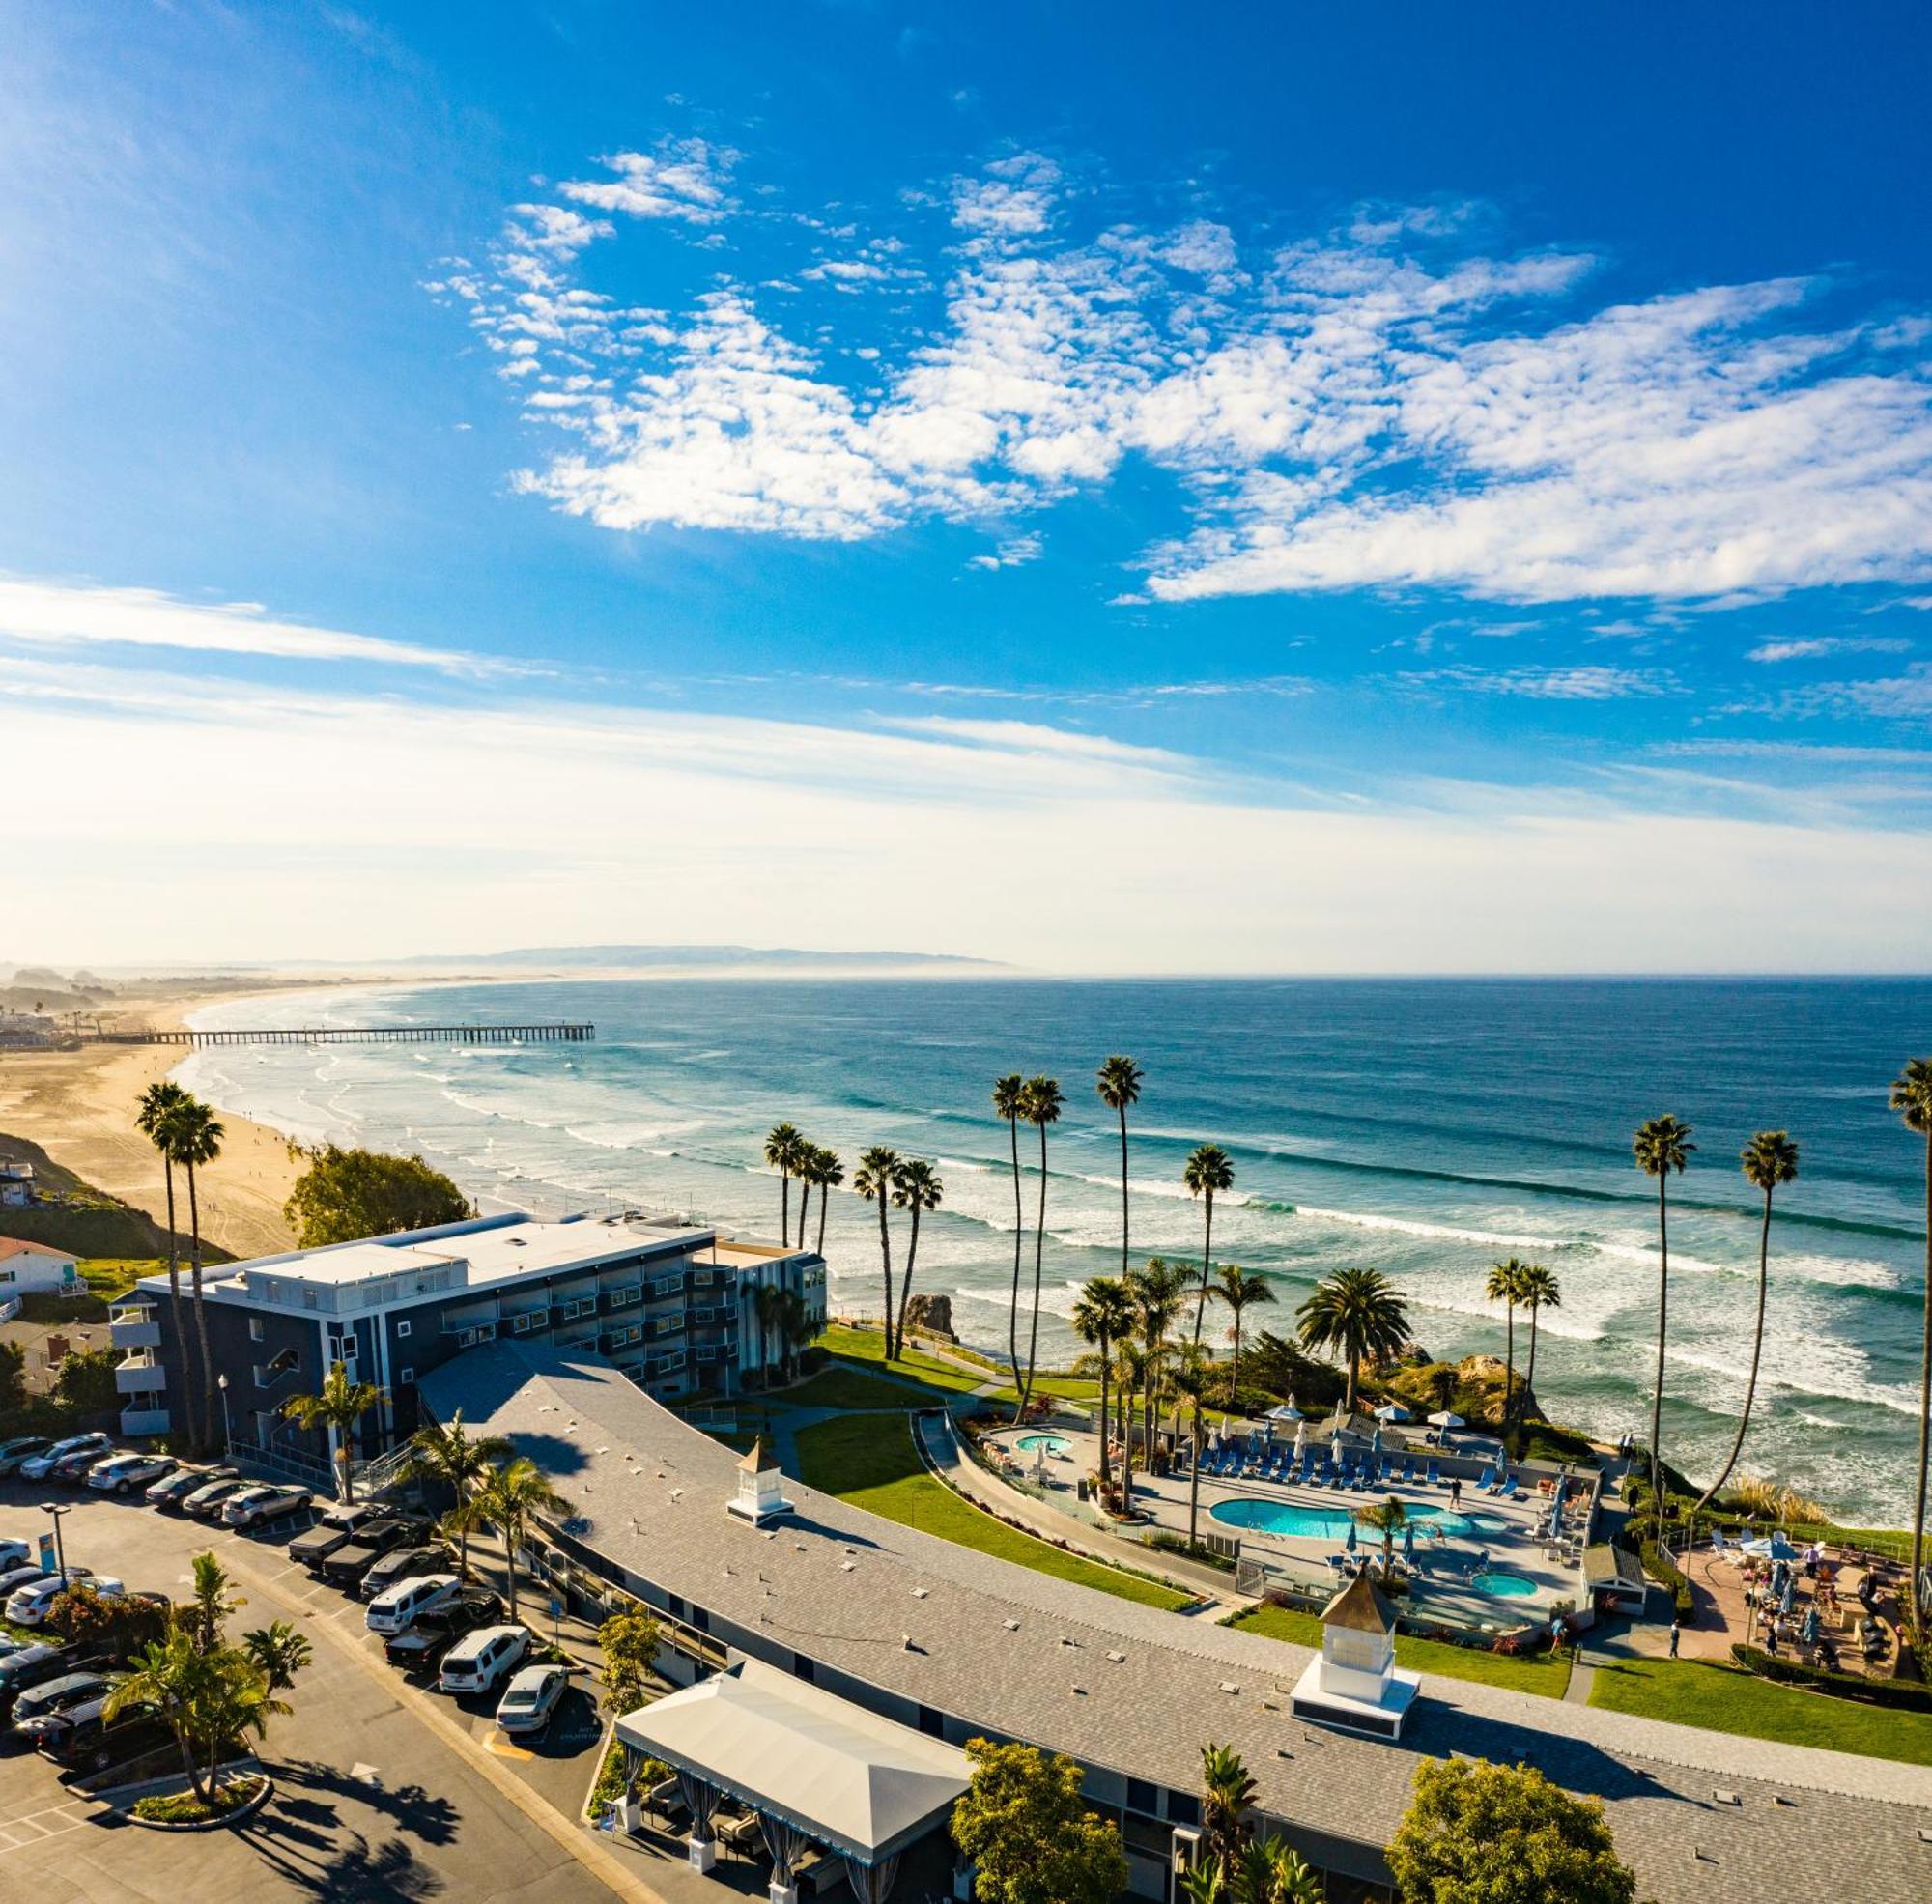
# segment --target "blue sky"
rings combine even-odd
[[[0,8],[9,88],[0,201],[0,719],[13,757],[65,791],[44,823],[57,864],[21,957],[346,956],[634,937],[956,950],[1077,970],[1922,969],[1932,702],[1932,294],[1923,20],[1907,6],[1634,12],[1608,25],[1547,9],[773,6]],[[206,797],[163,817],[140,791],[163,759],[194,764]]]

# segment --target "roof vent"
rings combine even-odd
[[[928,1597],[929,1589],[923,1585],[915,1587],[911,1590],[914,1597],[922,1599]]]
[[[1086,1689],[1078,1684],[1074,1684],[1071,1689],[1072,1693],[1076,1696],[1086,1696]]]
[[[913,1636],[909,1634],[903,1634],[902,1638],[902,1649],[909,1652],[917,1650]]]
[[[1123,1652],[1117,1650],[1109,1650],[1106,1656],[1109,1662],[1115,1663],[1122,1663],[1125,1662],[1126,1657]]]
[[[1003,1623],[1005,1630],[1009,1632],[1017,1632],[1020,1628],[1020,1621],[1014,1618],[1008,1618]]]
[[[1233,1682],[1224,1681],[1219,1683],[1219,1690],[1224,1693],[1236,1696],[1240,1691],[1238,1685]]]
[[[1737,1793],[1723,1788],[1715,1788],[1713,1795],[1714,1802],[1718,1805],[1731,1806],[1741,1806],[1742,1801]]]
[[[1081,1643],[1067,1635],[1061,1635],[1060,1644],[1066,1649],[1077,1649]]]
[[[856,1571],[856,1563],[849,1559],[841,1562],[841,1571],[848,1573]]]

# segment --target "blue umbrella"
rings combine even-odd
[[[1801,1629],[1801,1638],[1806,1645],[1815,1643],[1819,1636],[1820,1619],[1817,1607],[1814,1604],[1808,1608]]]
[[[1351,1519],[1349,1524],[1345,1545],[1346,1551],[1352,1554],[1357,1550],[1358,1539],[1356,1523]]]
[[[1412,1560],[1414,1555],[1415,1528],[1413,1521],[1407,1521],[1405,1526],[1403,1545],[1403,1552],[1406,1560]]]
[[[1779,1609],[1782,1614],[1787,1616],[1791,1614],[1794,1608],[1795,1587],[1795,1579],[1786,1578],[1779,1603]]]

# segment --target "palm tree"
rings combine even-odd
[[[901,1161],[897,1153],[887,1146],[872,1146],[861,1154],[854,1188],[863,1201],[877,1204],[884,1281],[883,1351],[888,1362],[894,1357],[894,1291],[888,1215],[893,1184]]]
[[[413,1434],[397,1478],[406,1482],[428,1481],[446,1489],[460,1510],[494,1465],[512,1452],[509,1439],[497,1434],[471,1437],[459,1409],[454,1411],[447,1425],[428,1423]],[[459,1576],[467,1580],[469,1526],[459,1514],[452,1525],[459,1539]]]
[[[211,1550],[192,1556],[190,1579],[191,1589],[189,1605],[180,1617],[199,1651],[206,1653],[217,1652],[223,1643],[223,1628],[227,1617],[244,1603],[231,1596],[232,1578]]]
[[[1017,1124],[1023,1115],[1025,1100],[1025,1080],[1017,1071],[996,1079],[991,1094],[996,1114],[1008,1122],[1015,1216],[1009,1324],[1009,1360],[1016,1399],[1021,1385],[1017,1340],[1018,1306],[1025,1229],[1020,1168],[1017,1147]],[[1015,1420],[1020,1419],[1017,1399]]]
[[[808,1180],[819,1190],[818,1229],[815,1247],[817,1255],[823,1255],[829,1191],[843,1184],[844,1175],[841,1161],[836,1152],[825,1147],[812,1146],[807,1163]],[[805,1239],[801,1226],[801,1245]]]
[[[352,1435],[364,1414],[386,1400],[385,1391],[373,1384],[349,1380],[343,1361],[334,1362],[318,1394],[289,1397],[281,1406],[280,1413],[307,1431],[327,1431],[344,1502],[354,1501]]]
[[[288,1714],[289,1706],[273,1697],[266,1673],[246,1653],[230,1647],[204,1652],[187,1630],[179,1627],[136,1656],[129,1670],[117,1678],[102,1714],[109,1724],[131,1707],[153,1710],[172,1733],[193,1795],[206,1804],[217,1790],[221,1760],[230,1748],[248,1733],[264,1734],[269,1717]],[[204,1752],[208,1761],[204,1772],[198,1754]]]
[[[516,1559],[532,1517],[544,1513],[563,1513],[569,1504],[529,1458],[519,1457],[488,1471],[476,1495],[481,1519],[496,1530],[504,1543],[508,1604],[507,1617],[514,1625],[518,1606]]]
[[[1206,1404],[1213,1379],[1212,1360],[1192,1344],[1187,1344],[1168,1381],[1178,1403],[1185,1403],[1191,1417],[1192,1437],[1188,1525],[1188,1547],[1191,1551],[1197,1545],[1200,1465],[1206,1443]]]
[[[761,1285],[752,1293],[753,1316],[757,1328],[759,1362],[766,1387],[771,1383],[771,1341],[782,1322],[784,1290],[776,1285]]]
[[[1124,1283],[1141,1330],[1145,1467],[1152,1468],[1155,1396],[1161,1385],[1165,1362],[1167,1334],[1179,1311],[1187,1276],[1179,1266],[1155,1256],[1141,1268],[1130,1272]]]
[[[1382,1502],[1371,1504],[1358,1509],[1355,1517],[1358,1522],[1379,1533],[1382,1541],[1382,1578],[1387,1581],[1392,1572],[1394,1538],[1407,1522],[1407,1511],[1400,1495],[1390,1492]]]
[[[168,1241],[167,1270],[171,1304],[171,1327],[181,1357],[185,1421],[190,1442],[199,1447],[203,1439],[193,1412],[194,1390],[183,1307],[175,1189],[174,1160],[169,1134],[170,1120],[189,1098],[185,1089],[165,1078],[150,1086],[140,1099],[135,1124],[159,1153],[164,1167]]]
[[[915,1158],[904,1161],[894,1174],[893,1200],[895,1207],[909,1210],[911,1220],[907,1255],[900,1285],[896,1340],[891,1353],[895,1356],[903,1353],[904,1318],[914,1273],[922,1211],[931,1211],[940,1207],[945,1186],[928,1161]]]
[[[803,1296],[798,1291],[785,1289],[782,1293],[779,1318],[779,1328],[787,1378],[794,1378],[798,1372],[798,1352],[811,1341],[816,1331]]]
[[[1660,1551],[1664,1548],[1665,1490],[1661,1451],[1661,1426],[1664,1380],[1668,1289],[1667,1181],[1671,1172],[1682,1173],[1696,1147],[1690,1140],[1693,1128],[1667,1113],[1643,1123],[1634,1134],[1633,1148],[1635,1160],[1645,1174],[1655,1178],[1658,1183],[1660,1240],[1660,1270],[1657,1351],[1650,1455],[1651,1481],[1656,1494],[1656,1539]]]
[[[1924,1138],[1927,1221],[1919,1443],[1917,1475],[1910,1598],[1914,1632],[1922,1635],[1924,1628],[1920,1603],[1923,1577],[1928,1460],[1932,1460],[1932,1058],[1911,1060],[1891,1087],[1889,1106],[1900,1115],[1907,1128]]]
[[[1236,1265],[1228,1265],[1221,1267],[1218,1278],[1209,1291],[1210,1297],[1228,1306],[1232,1317],[1231,1333],[1234,1347],[1229,1392],[1229,1407],[1238,1412],[1238,1382],[1244,1311],[1247,1307],[1271,1303],[1276,1299],[1272,1284],[1264,1277],[1248,1272]]]
[[[1129,1215],[1127,1110],[1138,1101],[1144,1074],[1132,1058],[1117,1054],[1106,1059],[1097,1072],[1096,1089],[1101,1100],[1118,1114],[1121,1133],[1122,1231],[1122,1275],[1127,1273],[1129,1247]]]
[[[1506,1303],[1506,1372],[1501,1426],[1503,1436],[1507,1441],[1515,1395],[1514,1371],[1514,1310],[1520,1300],[1523,1275],[1528,1265],[1515,1255],[1505,1261],[1492,1265],[1489,1270],[1485,1288],[1486,1298],[1492,1302],[1500,1301]]]
[[[197,1170],[217,1160],[226,1130],[206,1104],[187,1095],[167,1114],[165,1127],[171,1160],[185,1171],[189,1205],[191,1240],[191,1292],[202,1377],[199,1423],[211,1435],[216,1401],[202,1280],[203,1253],[198,1211]],[[192,1384],[187,1381],[186,1359],[184,1353],[184,1381],[191,1392]],[[199,1441],[207,1436],[190,1422]]]
[[[1203,1771],[1202,1825],[1208,1857],[1221,1866],[1225,1874],[1230,1874],[1252,1835],[1248,1816],[1255,1803],[1257,1787],[1238,1753],[1230,1746],[1211,1745],[1201,1748]]]
[[[1040,1153],[1037,1218],[1036,1226],[1036,1261],[1028,1352],[1024,1384],[1020,1391],[1020,1413],[1022,1418],[1030,1399],[1036,1371],[1047,1181],[1047,1128],[1059,1120],[1064,1102],[1058,1081],[1044,1075],[1034,1075],[1024,1086],[1022,1115],[1039,1133]]]
[[[1099,1277],[1088,1280],[1069,1317],[1076,1335],[1095,1349],[1098,1366],[1099,1472],[1103,1499],[1111,1488],[1110,1389],[1116,1345],[1124,1339],[1133,1325],[1134,1314],[1122,1280]]]
[[[1347,1359],[1348,1377],[1345,1409],[1352,1413],[1356,1399],[1360,1365],[1364,1358],[1382,1360],[1397,1354],[1410,1341],[1405,1297],[1377,1270],[1351,1267],[1338,1270],[1319,1283],[1297,1311],[1298,1336],[1304,1350],[1339,1350]]]
[[[277,1692],[291,1689],[297,1675],[307,1667],[313,1656],[311,1643],[288,1621],[274,1621],[265,1628],[252,1631],[243,1635],[243,1650],[261,1670],[270,1692]]]
[[[1741,1152],[1741,1169],[1746,1178],[1763,1196],[1760,1243],[1760,1265],[1751,1360],[1746,1396],[1735,1439],[1721,1470],[1695,1502],[1688,1520],[1687,1541],[1694,1540],[1697,1516],[1728,1479],[1740,1457],[1751,1414],[1759,1368],[1768,1292],[1768,1256],[1774,1189],[1796,1180],[1799,1171],[1799,1147],[1784,1130],[1756,1132]]]
[[[1219,1145],[1204,1144],[1193,1150],[1183,1166],[1182,1180],[1191,1195],[1202,1196],[1205,1206],[1204,1253],[1199,1295],[1197,1301],[1192,1340],[1199,1344],[1203,1318],[1209,1284],[1213,1198],[1216,1194],[1230,1190],[1234,1183],[1234,1167],[1226,1151]]]
[[[800,1162],[806,1144],[797,1127],[789,1122],[781,1122],[772,1127],[764,1142],[763,1156],[765,1163],[780,1173],[781,1192],[781,1241],[789,1239],[789,1182]]]
[[[1559,1281],[1552,1271],[1541,1265],[1528,1265],[1524,1269],[1520,1299],[1528,1309],[1530,1333],[1528,1366],[1519,1425],[1520,1431],[1526,1420],[1527,1406],[1534,1397],[1534,1381],[1536,1366],[1540,1312],[1544,1307],[1556,1308],[1561,1306],[1561,1290]]]

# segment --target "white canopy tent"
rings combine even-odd
[[[749,1660],[616,1720],[615,1735],[631,1753],[662,1759],[679,1773],[754,1808],[764,1819],[827,1846],[846,1861],[856,1880],[876,1871],[885,1883],[870,1893],[882,1897],[897,1856],[941,1822],[967,1788],[970,1764],[960,1749],[874,1714],[762,1662]]]

